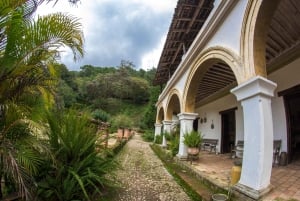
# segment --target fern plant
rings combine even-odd
[[[201,132],[200,134],[199,132],[194,130],[190,132],[185,134],[184,137],[184,144],[189,147],[194,148],[199,147],[200,143],[201,145],[202,140],[203,136],[202,138]]]

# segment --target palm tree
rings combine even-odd
[[[83,56],[83,34],[81,30],[81,25],[75,17],[61,13],[53,14],[39,18],[35,21],[30,17],[38,4],[43,1],[33,0],[1,0],[0,3],[0,181],[6,180],[6,187],[10,186],[27,200],[31,199],[31,190],[33,186],[33,176],[37,173],[39,168],[42,163],[42,157],[38,156],[41,152],[45,153],[45,148],[37,136],[43,132],[43,127],[38,122],[36,118],[37,111],[45,105],[49,107],[54,103],[54,99],[56,80],[56,71],[52,64],[59,56],[61,46],[69,46],[73,52],[75,60]],[[3,194],[0,190],[0,200]],[[13,185],[8,185],[11,181]]]

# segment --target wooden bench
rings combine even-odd
[[[218,143],[218,139],[202,139],[201,148],[202,150],[206,150],[207,148],[210,152],[214,151],[216,154],[216,147]]]

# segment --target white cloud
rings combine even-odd
[[[132,2],[142,4],[148,8],[149,8],[157,12],[168,12],[170,11],[170,7],[174,9],[176,5],[177,1],[178,0],[131,0]],[[125,1],[129,1],[127,0],[122,0]]]
[[[85,48],[86,56],[76,64],[71,60],[72,56],[68,50],[62,55],[62,62],[66,64],[69,69],[78,70],[80,66],[87,64],[98,66],[114,66],[119,65],[121,59],[130,60],[138,67],[146,69],[157,65],[163,46],[164,41],[168,30],[177,0],[92,0],[82,0],[78,6],[72,6],[65,0],[59,0],[57,4],[52,8],[53,3],[48,4],[44,4],[38,8],[38,15],[48,14],[54,12],[66,12],[78,17],[83,25],[83,29],[85,37]]]
[[[166,39],[166,35],[164,35],[161,39],[159,45],[155,48],[149,52],[142,56],[142,61],[141,68],[145,69],[143,70],[151,69],[153,67],[157,67],[164,44]]]

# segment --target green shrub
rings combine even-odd
[[[158,144],[162,144],[163,136],[161,135],[157,135],[156,134],[154,143]]]
[[[115,129],[120,128],[130,128],[132,126],[132,122],[130,117],[126,115],[122,114],[120,114],[118,115],[114,117],[113,116],[112,122],[112,124],[111,122],[113,128]]]
[[[152,130],[148,130],[142,134],[142,138],[147,142],[153,142],[154,140],[154,132]]]
[[[166,132],[165,132],[162,134],[166,137],[164,138],[168,141],[171,141],[173,137],[173,134]]]
[[[199,145],[200,145],[202,141],[202,136],[200,132],[199,134],[199,132],[194,130],[190,132],[185,134],[184,137],[184,144],[189,147],[199,147]]]
[[[179,148],[179,140],[180,142],[179,138],[180,139],[179,135],[174,135],[176,136],[173,136],[170,142],[169,150],[170,148],[172,155],[173,156],[174,156],[178,154]]]
[[[93,118],[101,121],[106,122],[110,119],[110,115],[106,112],[105,111],[100,109],[97,109],[93,111],[91,115],[92,115]]]

